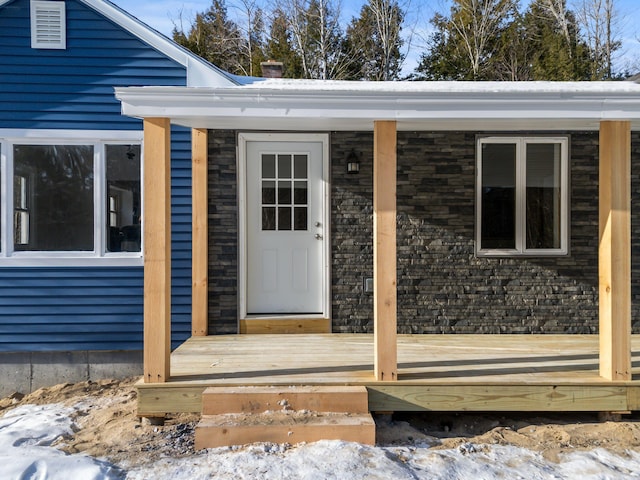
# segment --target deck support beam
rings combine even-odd
[[[374,209],[373,222],[374,280],[374,373],[377,381],[394,381],[398,380],[397,371],[397,280],[396,263],[397,259],[396,238],[396,209],[397,129],[395,121],[374,121],[374,158],[373,203]]]
[[[171,186],[170,163],[170,121],[166,118],[146,118],[144,122],[144,206],[143,222],[144,242],[144,383],[163,383],[169,379],[170,371],[171,301]]]
[[[599,178],[599,327],[600,349],[600,375],[607,380],[616,381],[631,380],[631,224],[630,217],[631,179],[630,172],[631,154],[630,121],[602,121],[600,125]]]
[[[208,336],[208,192],[208,131],[204,129],[192,129],[192,262],[192,336]]]

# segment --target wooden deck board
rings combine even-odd
[[[139,410],[144,413],[199,411],[201,392],[208,386],[271,385],[364,385],[370,389],[370,405],[377,410],[439,409],[444,410],[528,410],[537,409],[550,411],[573,410],[635,410],[640,408],[640,336],[632,336],[633,381],[611,382],[599,376],[598,354],[599,344],[597,335],[398,335],[398,382],[375,382],[373,368],[373,335],[328,334],[323,335],[245,335],[192,337],[171,354],[171,380],[163,384],[139,384]]]

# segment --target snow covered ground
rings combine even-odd
[[[292,446],[257,444],[241,447],[220,448],[180,457],[149,455],[148,463],[133,465],[114,465],[103,459],[97,459],[81,454],[68,455],[57,449],[80,428],[72,419],[83,406],[65,407],[59,403],[39,406],[23,405],[7,412],[0,420],[0,480],[50,479],[54,480],[143,479],[278,479],[342,480],[467,479],[479,480],[486,479],[640,479],[640,452],[628,451],[626,455],[619,456],[602,449],[574,452],[562,455],[559,463],[551,462],[538,453],[520,447],[466,443],[455,449],[434,449],[429,443],[373,447],[337,441],[328,441]]]

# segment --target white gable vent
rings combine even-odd
[[[66,44],[65,1],[37,1],[31,0],[31,44],[32,48],[48,49],[66,49]]]

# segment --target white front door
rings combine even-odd
[[[324,255],[327,229],[325,224],[324,159],[325,144],[320,137],[317,141],[309,141],[307,136],[299,141],[292,141],[296,136],[270,135],[263,140],[248,140],[257,135],[246,134],[244,141],[245,204],[246,286],[246,316],[319,315],[324,314],[325,282]]]

